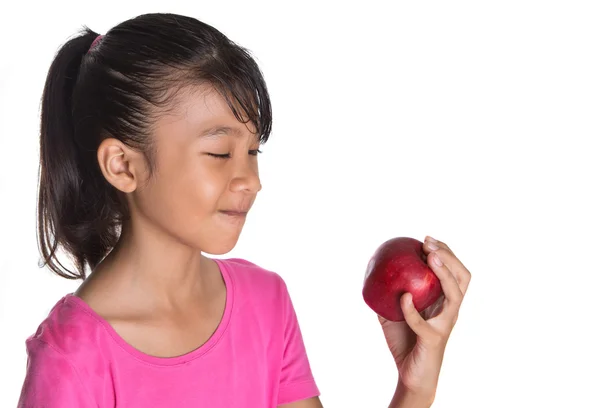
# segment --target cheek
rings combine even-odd
[[[218,202],[220,196],[222,192],[222,185],[219,179],[212,172],[204,170],[188,176],[186,185],[180,187],[186,191],[187,203],[190,207],[189,211],[200,217],[207,216],[217,210]]]
[[[222,181],[218,176],[218,172],[189,161],[183,161],[169,166],[164,166],[157,172],[155,180],[141,194],[139,207],[147,216],[165,228],[177,231],[184,231],[196,228],[217,210],[218,201],[223,189]]]
[[[208,216],[216,210],[218,199],[222,191],[222,184],[217,172],[198,164],[193,165],[182,166],[178,172],[171,175],[170,180],[166,185],[164,194],[169,203],[170,208],[175,212],[172,216],[183,220],[184,223],[195,223]]]

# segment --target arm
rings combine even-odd
[[[399,381],[397,386],[396,391],[390,404],[388,408],[429,408],[433,403],[433,398],[426,398],[423,396],[412,393],[404,387],[401,381]]]

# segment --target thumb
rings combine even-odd
[[[408,292],[401,297],[401,306],[406,322],[410,328],[412,330],[420,337],[425,337],[431,329],[428,324],[417,310],[414,305],[412,299],[412,295]]]

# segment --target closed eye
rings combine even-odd
[[[221,159],[226,159],[231,158],[231,154],[229,153],[225,154],[221,154],[207,153],[209,156]],[[262,153],[262,151],[258,149],[254,150],[249,150],[249,154],[255,156],[256,156],[260,153]]]

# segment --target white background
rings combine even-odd
[[[39,268],[36,235],[39,105],[46,74],[56,49],[84,24],[101,34],[123,20],[148,12],[173,12],[193,16],[212,25],[253,52],[266,78],[273,104],[274,130],[259,159],[263,187],[236,248],[224,257],[243,257],[280,274],[286,280],[297,311],[311,363],[325,407],[387,407],[395,389],[396,371],[376,316],[363,302],[361,292],[366,264],[377,246],[393,236],[408,236],[421,240],[428,234],[447,243],[472,273],[472,281],[446,352],[435,407],[599,407],[598,347],[599,201],[598,197],[600,108],[600,9],[596,1],[485,1],[361,2],[153,1],[107,1],[59,1],[2,5],[0,33],[0,351],[0,407],[15,407],[25,373],[25,341],[59,298],[79,286]]]

